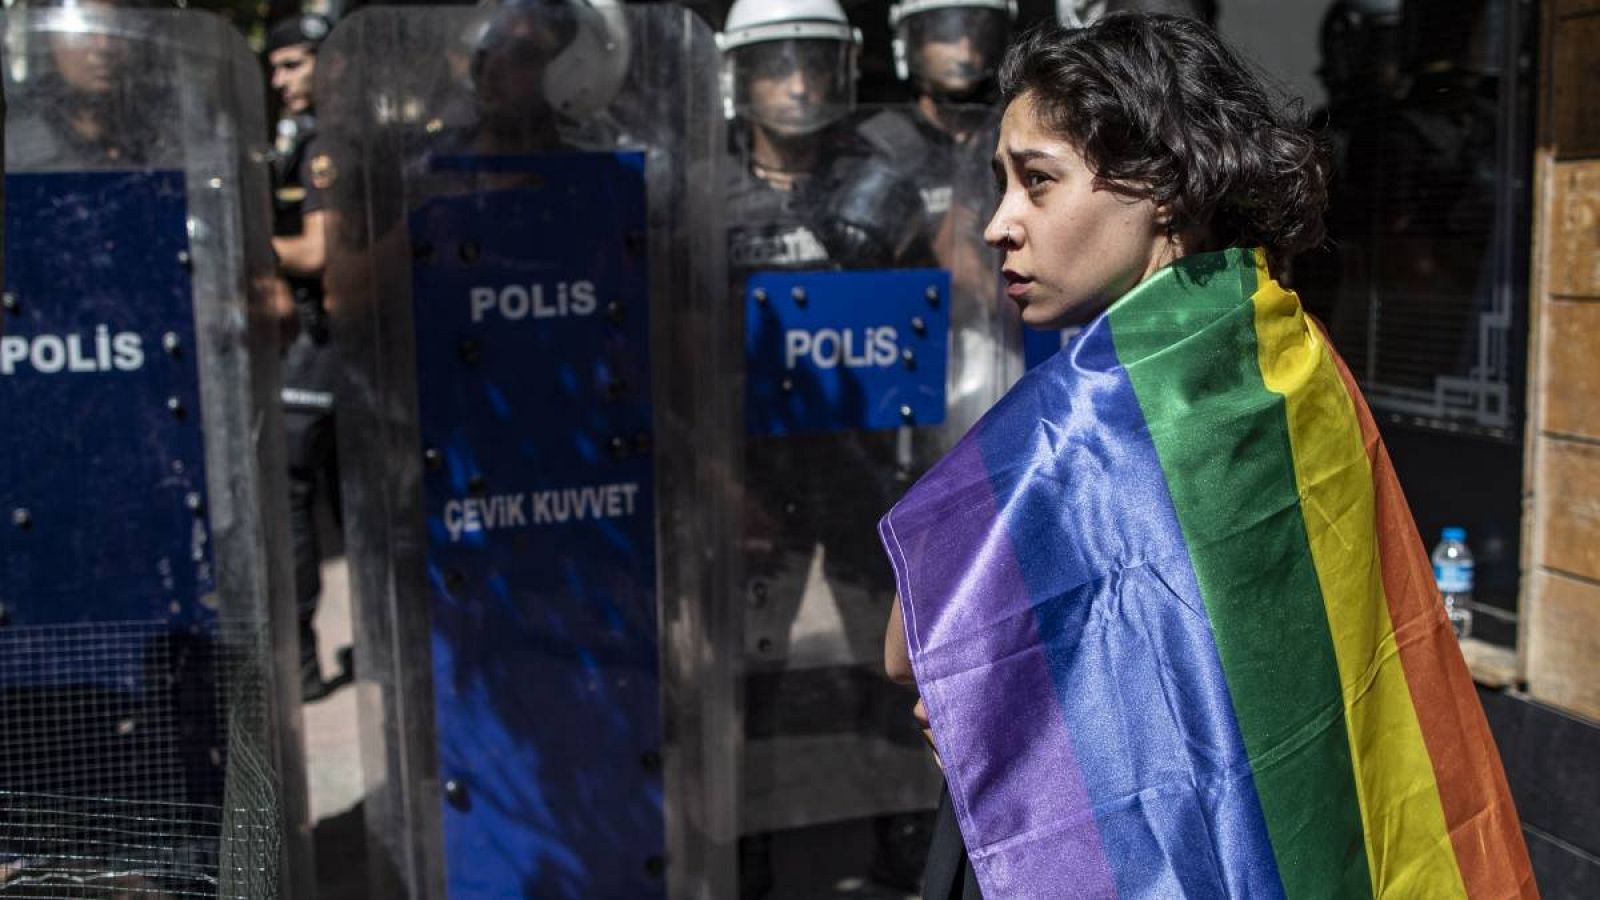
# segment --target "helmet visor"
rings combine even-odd
[[[833,39],[796,39],[755,43],[732,50],[735,108],[739,115],[786,135],[811,133],[845,116],[852,107],[854,53],[850,44]]]
[[[994,78],[1010,34],[1009,17],[1005,11],[992,8],[948,7],[935,9],[907,17],[899,26],[911,74],[927,87],[939,92],[959,95],[981,89]]]

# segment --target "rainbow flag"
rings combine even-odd
[[[1185,258],[1120,299],[1051,360],[1031,372],[883,518],[880,530],[897,574],[912,661],[979,885],[993,899],[1086,897],[1517,897],[1538,895],[1500,761],[1431,577],[1430,565],[1368,409],[1345,368],[1291,293],[1270,279],[1262,251],[1234,250]]]

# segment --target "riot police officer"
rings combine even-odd
[[[1057,0],[1058,18],[1062,24],[1072,27],[1085,27],[1103,16],[1118,13],[1135,13],[1181,15],[1201,20],[1214,27],[1216,23],[1218,8],[1217,0]]]
[[[897,813],[917,804],[905,780],[917,761],[914,735],[895,733],[905,701],[861,664],[882,627],[868,619],[893,597],[886,570],[870,556],[873,523],[912,472],[901,433],[845,429],[818,433],[748,436],[743,556],[752,611],[746,616],[744,818],[740,880],[744,896],[762,896],[771,886],[773,831],[868,816],[877,837],[873,875],[880,881],[911,888],[920,867],[915,826],[908,849]],[[739,0],[731,9],[719,41],[732,149],[723,193],[728,231],[727,248],[733,298],[744,300],[746,281],[761,272],[879,269],[934,264],[919,187],[891,155],[875,151],[852,121],[859,36],[835,0]],[[828,783],[807,783],[802,770],[832,768]],[[892,802],[873,792],[874,783],[905,787]],[[823,623],[814,614],[831,604],[839,618]],[[901,737],[911,753],[893,758]]]
[[[917,97],[911,110],[893,109],[878,112],[860,125],[860,132],[882,155],[923,176],[918,181],[926,215],[923,227],[942,264],[954,272],[960,289],[975,296],[992,281],[993,264],[978,259],[984,252],[980,242],[962,239],[979,233],[987,190],[963,189],[964,206],[953,208],[958,180],[965,188],[986,185],[999,111],[994,108],[996,71],[1018,13],[1015,0],[903,0],[888,9],[897,76],[911,85]],[[975,336],[963,331],[957,351],[971,356],[984,350],[970,346]],[[961,416],[956,428],[969,423],[971,416]]]
[[[909,183],[891,173],[843,122],[853,110],[859,33],[850,26],[836,0],[738,0],[731,9],[719,42],[724,54],[725,113],[738,120],[732,134],[737,160],[729,169],[727,214],[730,225],[729,262],[736,275],[759,269],[809,269],[904,261],[914,249],[903,217],[916,211],[920,201],[909,192]]]
[[[169,118],[153,107],[165,101],[167,94],[158,82],[164,74],[138,56],[149,48],[94,26],[96,12],[142,5],[128,0],[33,0],[24,4],[27,8],[64,10],[51,34],[41,44],[26,44],[27,78],[21,83],[29,101],[15,104],[25,110],[12,125],[6,152],[11,166],[18,170],[45,167],[113,166],[137,168],[162,155],[173,139],[158,126]],[[150,110],[154,115],[134,117],[129,110]]]
[[[893,43],[897,76],[914,85],[921,126],[956,142],[962,142],[986,122],[983,114],[994,99],[994,77],[1017,14],[1016,0],[905,0],[890,7],[889,21],[896,34]]]
[[[688,663],[676,649],[698,637],[675,629],[671,604],[694,593],[671,589],[672,577],[708,545],[682,553],[672,541],[700,506],[673,500],[690,482],[664,474],[693,448],[695,466],[727,454],[734,442],[677,414],[682,380],[727,370],[705,360],[731,355],[730,340],[674,340],[706,322],[718,254],[672,251],[706,246],[710,219],[686,216],[687,199],[715,194],[715,184],[686,177],[714,148],[705,97],[715,91],[710,31],[664,4],[625,7],[616,0],[527,0],[479,9],[374,9],[344,23],[323,51],[322,132],[337,153],[329,284],[348,392],[340,397],[341,453],[348,462],[350,558],[365,656],[363,676],[382,688],[363,695],[381,707],[386,783],[365,805],[374,851],[404,856],[409,893],[431,892],[435,874],[453,892],[530,896],[654,897],[695,863],[689,853],[664,854],[684,782],[670,780],[687,754],[663,753],[664,727],[676,743],[695,725],[662,714],[680,692],[662,684]],[[481,502],[514,505],[510,518],[461,518]],[[615,496],[619,505],[576,511],[571,497]]]
[[[13,228],[9,250],[0,408],[4,506],[18,512],[0,547],[9,664],[0,689],[0,728],[12,749],[0,765],[7,823],[53,823],[4,829],[5,887],[59,896],[95,883],[112,892],[182,893],[228,882],[217,859],[277,859],[277,821],[301,823],[292,749],[276,736],[294,733],[276,689],[286,668],[270,664],[277,598],[288,598],[278,534],[255,499],[282,496],[277,426],[252,353],[269,342],[254,294],[241,288],[269,269],[258,144],[266,129],[249,80],[233,77],[253,60],[241,37],[214,16],[121,8],[141,4],[59,0],[7,11],[5,67],[13,115],[6,148]],[[233,842],[237,813],[264,827],[255,847]],[[141,820],[139,837],[107,835],[109,814]],[[18,347],[41,349],[22,370]]]
[[[273,245],[282,278],[291,294],[298,330],[283,360],[283,398],[289,467],[290,507],[300,645],[301,696],[306,701],[322,698],[329,689],[320,668],[314,619],[321,593],[320,565],[323,545],[314,513],[319,494],[326,489],[334,511],[339,510],[337,460],[334,433],[334,368],[324,297],[326,212],[323,192],[331,186],[332,164],[317,144],[313,91],[318,47],[330,30],[329,22],[321,16],[303,15],[281,21],[270,29],[265,48],[271,83],[282,106],[272,166],[274,213]]]

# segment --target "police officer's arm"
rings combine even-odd
[[[273,246],[283,271],[288,274],[300,277],[316,277],[321,275],[326,265],[326,211],[319,210],[305,213],[303,217],[303,231],[297,235],[273,237]]]

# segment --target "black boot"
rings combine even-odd
[[[300,651],[300,694],[303,703],[314,702],[327,696],[330,691],[328,683],[324,681],[316,646],[315,632],[312,631],[308,640],[303,627]]]

